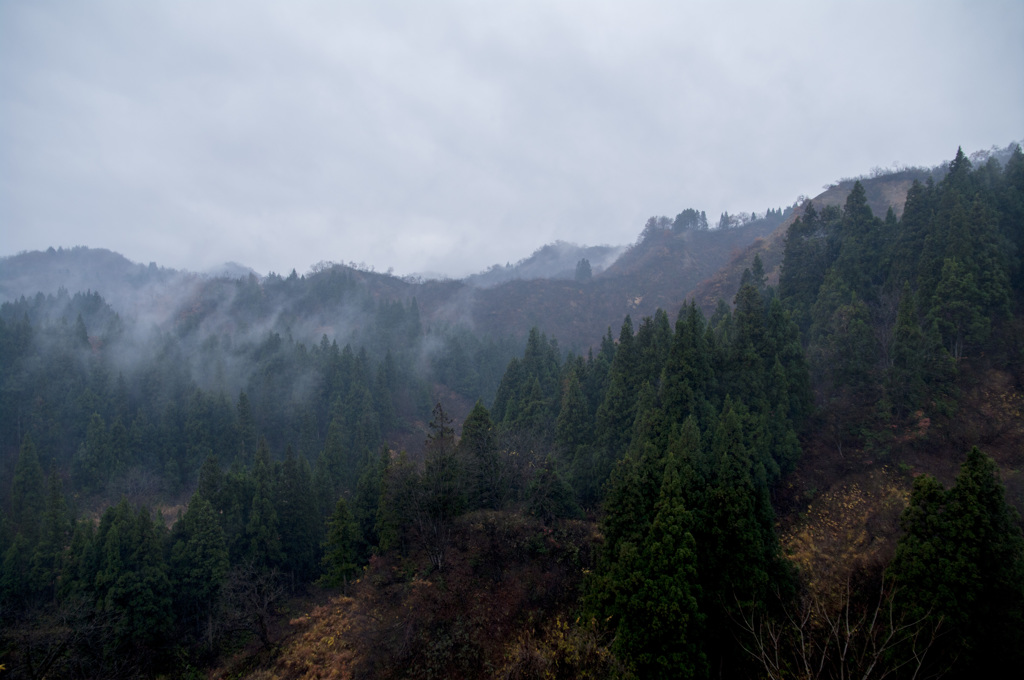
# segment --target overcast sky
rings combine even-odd
[[[1024,4],[1018,0],[835,2],[530,1],[456,2],[51,1],[0,0],[0,255],[61,245],[111,248],[136,261],[197,270],[233,260],[263,272],[305,272],[317,261],[358,262],[395,273],[436,272],[459,276],[520,258],[556,239],[591,245],[632,243],[648,217],[697,208],[710,216],[791,205],[800,194],[815,195],[825,183],[895,163],[934,166],[962,147],[968,152],[1024,138]]]

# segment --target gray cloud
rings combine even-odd
[[[345,2],[59,2],[0,3],[0,223],[3,253],[73,244],[109,247],[139,261],[196,269],[235,259],[263,272],[301,270],[320,260],[354,261],[400,272],[433,271],[461,275],[524,257],[547,241],[620,244],[634,240],[647,217],[693,207],[717,214],[783,206],[835,179],[894,162],[931,165],[951,156],[958,144],[970,151],[1024,137],[1024,46],[1018,37],[1024,10],[1020,2],[697,3],[659,2]]]

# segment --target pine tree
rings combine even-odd
[[[368,455],[362,469],[353,500],[351,511],[358,528],[359,545],[358,552],[359,561],[366,561],[379,541],[376,524],[383,491],[384,477],[388,467],[389,453],[387,447],[382,447],[379,451]]]
[[[922,253],[922,248],[932,224],[933,215],[934,187],[931,183],[923,184],[915,180],[908,191],[902,216],[896,227],[892,245],[888,259],[889,263],[889,289],[895,291],[905,282],[917,282],[919,263]]]
[[[596,444],[604,449],[604,461],[597,473],[598,479],[603,482],[615,461],[621,457],[628,443],[631,432],[631,428],[636,416],[636,399],[639,375],[638,368],[639,358],[635,344],[631,319],[627,315],[621,330],[618,344],[608,377],[608,387],[595,417],[595,436]]]
[[[415,518],[421,493],[421,480],[414,465],[402,451],[398,456],[393,458],[388,454],[382,454],[386,459],[386,464],[382,473],[380,498],[377,510],[375,526],[379,549],[384,553],[397,548],[403,555],[408,551],[412,524]]]
[[[200,470],[198,484],[196,493],[212,504],[217,506],[224,483],[224,475],[220,468],[218,459],[215,454],[211,454],[204,462]]]

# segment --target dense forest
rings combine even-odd
[[[973,163],[960,151],[942,174],[912,183],[901,210],[875,216],[859,181],[840,205],[804,204],[749,219],[723,215],[718,229],[787,228],[781,266],[768,271],[756,255],[732,296],[707,316],[695,302],[637,319],[622,316],[591,349],[564,348],[541,326],[506,335],[480,332],[467,323],[425,320],[418,300],[375,293],[344,269],[209,281],[161,321],[117,311],[99,291],[39,293],[0,306],[0,673],[13,677],[756,678],[1000,677],[1024,661],[1024,536],[1020,517],[1024,338],[1024,155],[1017,146],[1006,159]],[[709,228],[705,214],[689,208],[673,220],[652,218],[627,259]],[[571,284],[588,285],[591,263],[582,259]]]

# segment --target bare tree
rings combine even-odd
[[[941,677],[943,670],[924,677],[925,659],[943,633],[941,619],[937,624],[928,616],[910,619],[895,604],[896,588],[881,578],[876,600],[858,603],[848,580],[841,590],[830,597],[805,589],[797,604],[783,607],[781,616],[772,618],[752,609],[744,610],[739,624],[744,634],[740,641],[743,648],[758,661],[770,680],[789,678],[805,680],[858,678],[862,680],[879,680],[898,674],[909,678]]]
[[[266,570],[257,568],[251,561],[237,567],[230,572],[224,584],[221,601],[222,605],[221,628],[228,633],[247,631],[256,633],[264,647],[270,646],[270,623],[276,611],[276,607],[285,593],[285,585],[276,569]]]

